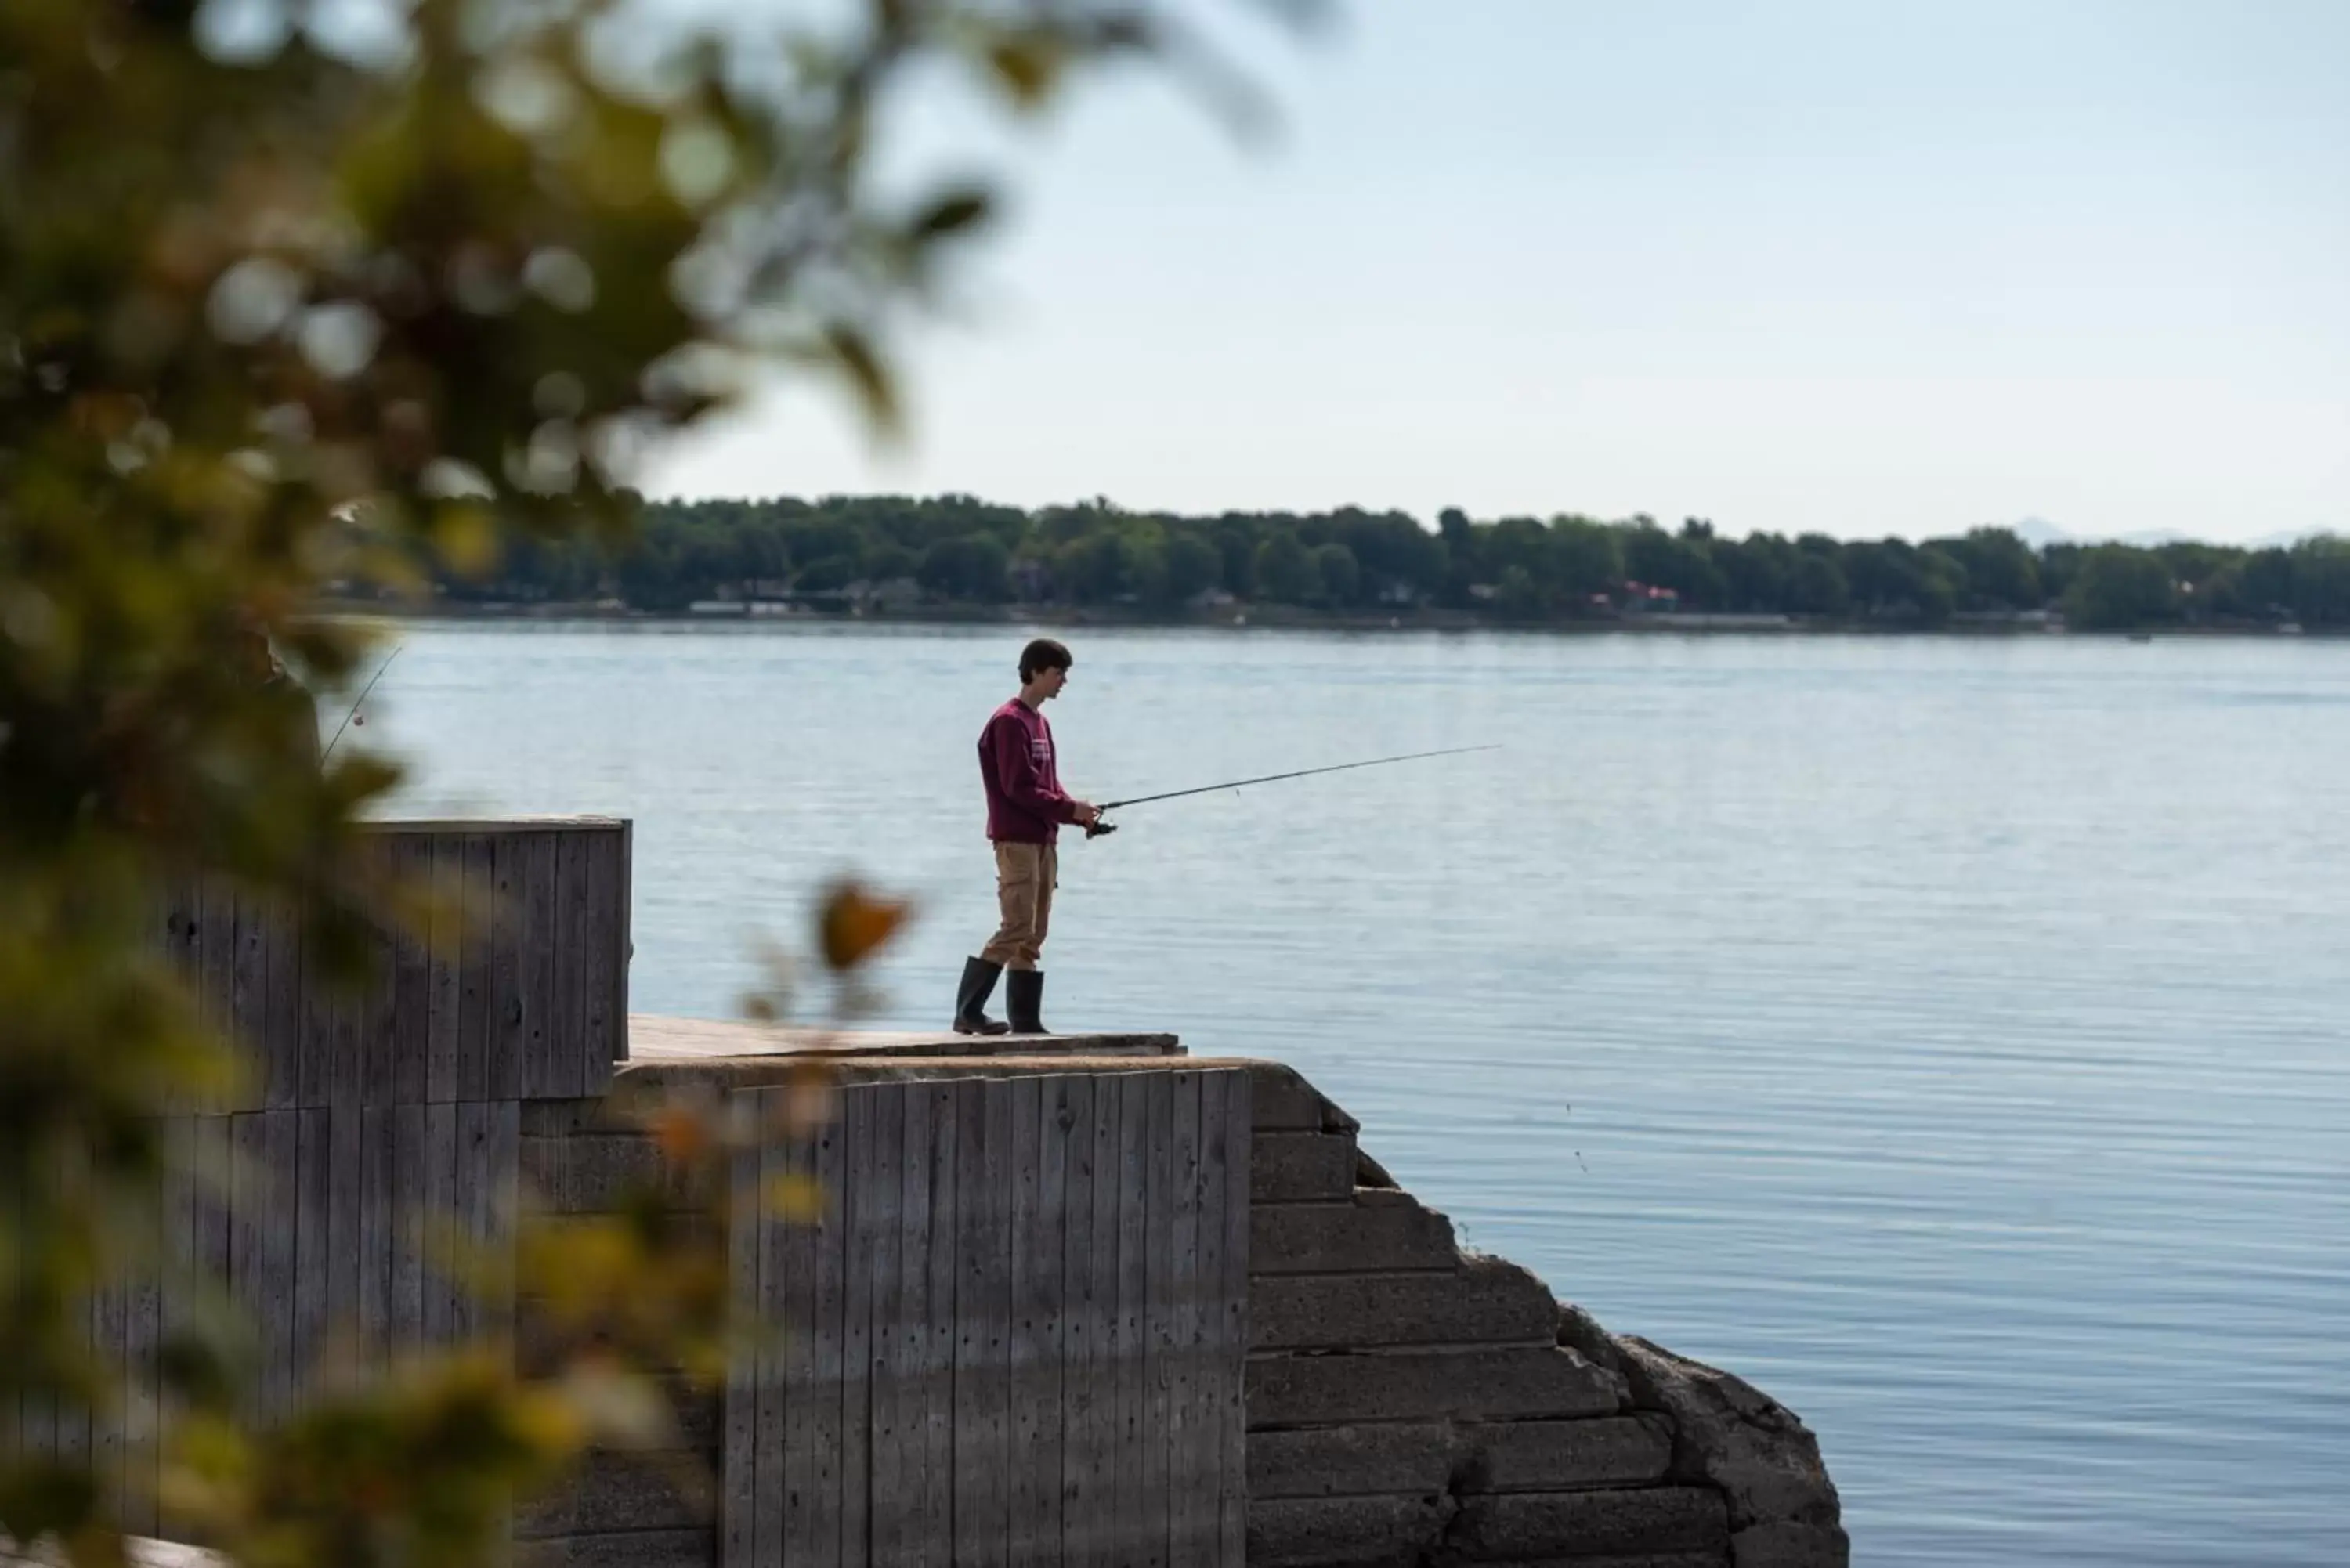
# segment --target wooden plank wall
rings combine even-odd
[[[477,1243],[493,1244],[511,1224],[524,1097],[577,1097],[605,1091],[626,1046],[629,824],[598,818],[544,822],[389,825],[374,831],[390,868],[438,896],[429,930],[380,932],[374,982],[357,996],[330,991],[306,970],[296,925],[286,912],[212,877],[168,888],[159,901],[154,939],[193,987],[204,1017],[245,1044],[247,1080],[222,1105],[167,1106],[161,1236],[172,1265],[159,1276],[106,1292],[88,1304],[88,1344],[101,1365],[119,1369],[117,1411],[94,1417],[27,1398],[7,1423],[29,1452],[86,1461],[124,1500],[126,1526],[149,1534],[167,1526],[152,1501],[159,1447],[174,1417],[157,1392],[159,1349],[198,1314],[206,1291],[223,1291],[248,1314],[260,1355],[252,1400],[265,1417],[290,1408],[330,1337],[379,1365],[424,1345],[511,1329],[512,1303],[478,1298],[433,1268],[427,1215]]]
[[[1217,1069],[864,1084],[843,1089],[839,1119],[805,1142],[775,1137],[737,1160],[731,1251],[737,1296],[771,1331],[729,1377],[723,1422],[721,1568],[840,1568],[868,1564],[983,1568],[1052,1563],[1076,1568],[1243,1568],[1243,1367],[1246,1345],[1251,1078],[1243,1069]],[[812,1176],[825,1194],[821,1219],[794,1222],[763,1210],[756,1195]],[[753,1091],[766,1126],[781,1125],[780,1090]]]
[[[626,1060],[631,824],[615,819],[580,818],[523,823],[383,824],[370,830],[375,850],[403,880],[434,893],[436,915],[429,932],[379,931],[375,980],[362,995],[337,994],[305,967],[296,927],[286,913],[213,877],[167,888],[158,908],[159,940],[194,986],[206,1016],[246,1044],[252,1071],[231,1112],[338,1106],[433,1105],[594,1096],[608,1089],[615,1063]]]

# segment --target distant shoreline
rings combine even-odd
[[[1255,604],[1175,613],[1045,605],[972,606],[934,605],[854,610],[795,609],[789,613],[653,611],[590,601],[541,604],[438,602],[424,606],[343,599],[321,603],[327,615],[416,622],[592,623],[621,625],[823,627],[1030,626],[1133,629],[1493,632],[1556,635],[1714,635],[1996,638],[2058,637],[2125,641],[2154,639],[2340,640],[2350,629],[2197,625],[2144,627],[2128,630],[2075,630],[2058,620],[2001,618],[1957,618],[1933,626],[1833,618],[1667,612],[1583,619],[1525,621],[1457,610],[1419,608],[1380,614],[1332,613],[1278,605]]]

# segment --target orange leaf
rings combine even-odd
[[[827,896],[820,911],[819,925],[825,961],[835,971],[851,970],[889,941],[911,915],[910,901],[884,899],[870,895],[858,884],[851,882],[837,886]]]

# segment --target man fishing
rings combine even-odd
[[[1037,967],[1046,933],[1057,872],[1057,828],[1066,822],[1092,828],[1100,815],[1097,806],[1068,795],[1059,784],[1053,733],[1040,709],[1063,691],[1073,661],[1069,649],[1056,640],[1038,638],[1024,648],[1019,660],[1020,691],[990,716],[977,746],[987,811],[987,834],[994,847],[1001,924],[993,939],[964,965],[953,1023],[954,1032],[966,1034],[1045,1033],[1040,1013],[1044,974]],[[988,1017],[983,1007],[1005,970],[1008,1023]]]

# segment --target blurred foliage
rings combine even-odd
[[[1208,517],[1125,511],[1105,501],[1029,511],[951,494],[648,503],[635,537],[617,551],[588,537],[556,545],[514,537],[501,573],[475,580],[442,571],[435,587],[447,603],[545,607],[600,601],[664,614],[712,599],[792,599],[815,607],[841,607],[878,597],[941,606],[1132,607],[1139,613],[1170,614],[1221,596],[1346,615],[1430,607],[1516,621],[1590,620],[1666,605],[1695,611],[1780,614],[1893,626],[1937,626],[1960,616],[2065,609],[2074,624],[2098,629],[2169,621],[2236,626],[2294,619],[2314,627],[2350,626],[2350,540],[2322,536],[2282,546],[2030,545],[2009,529],[1982,528],[1918,543],[1756,533],[1736,539],[1695,518],[1670,532],[1646,516],[1611,523],[1573,514],[1478,521],[1448,510],[1432,532],[1409,514],[1348,507],[1315,514],[1228,512]]]
[[[106,1412],[121,1395],[75,1344],[91,1293],[154,1265],[161,1106],[208,1102],[243,1072],[149,940],[154,894],[165,877],[206,869],[303,910],[305,959],[348,983],[365,964],[371,911],[415,912],[415,891],[384,886],[355,825],[399,783],[397,764],[349,737],[321,764],[318,720],[344,709],[371,653],[364,625],[314,615],[324,587],[399,599],[442,579],[494,578],[508,539],[616,550],[629,536],[633,465],[647,443],[729,402],[764,369],[829,377],[880,428],[896,418],[890,343],[993,206],[986,186],[960,181],[893,198],[869,169],[885,105],[960,77],[1008,112],[1034,112],[1098,62],[1131,56],[1173,63],[1231,101],[1212,57],[1144,0],[854,0],[775,25],[758,49],[660,33],[602,0],[10,0],[0,7],[0,1397]],[[628,1440],[657,1417],[642,1372],[654,1357],[709,1369],[730,1326],[707,1236],[638,1217],[510,1262],[561,1308],[556,1355],[523,1377],[495,1345],[330,1380],[288,1426],[259,1428],[238,1397],[235,1315],[224,1302],[164,1357],[182,1420],[159,1473],[178,1513],[245,1563],[481,1563],[496,1554],[506,1506],[597,1442]],[[57,1538],[79,1562],[112,1562],[115,1499],[80,1473],[0,1451],[0,1534]],[[895,923],[835,898],[829,958],[847,972]],[[739,1128],[671,1140],[717,1159]]]

